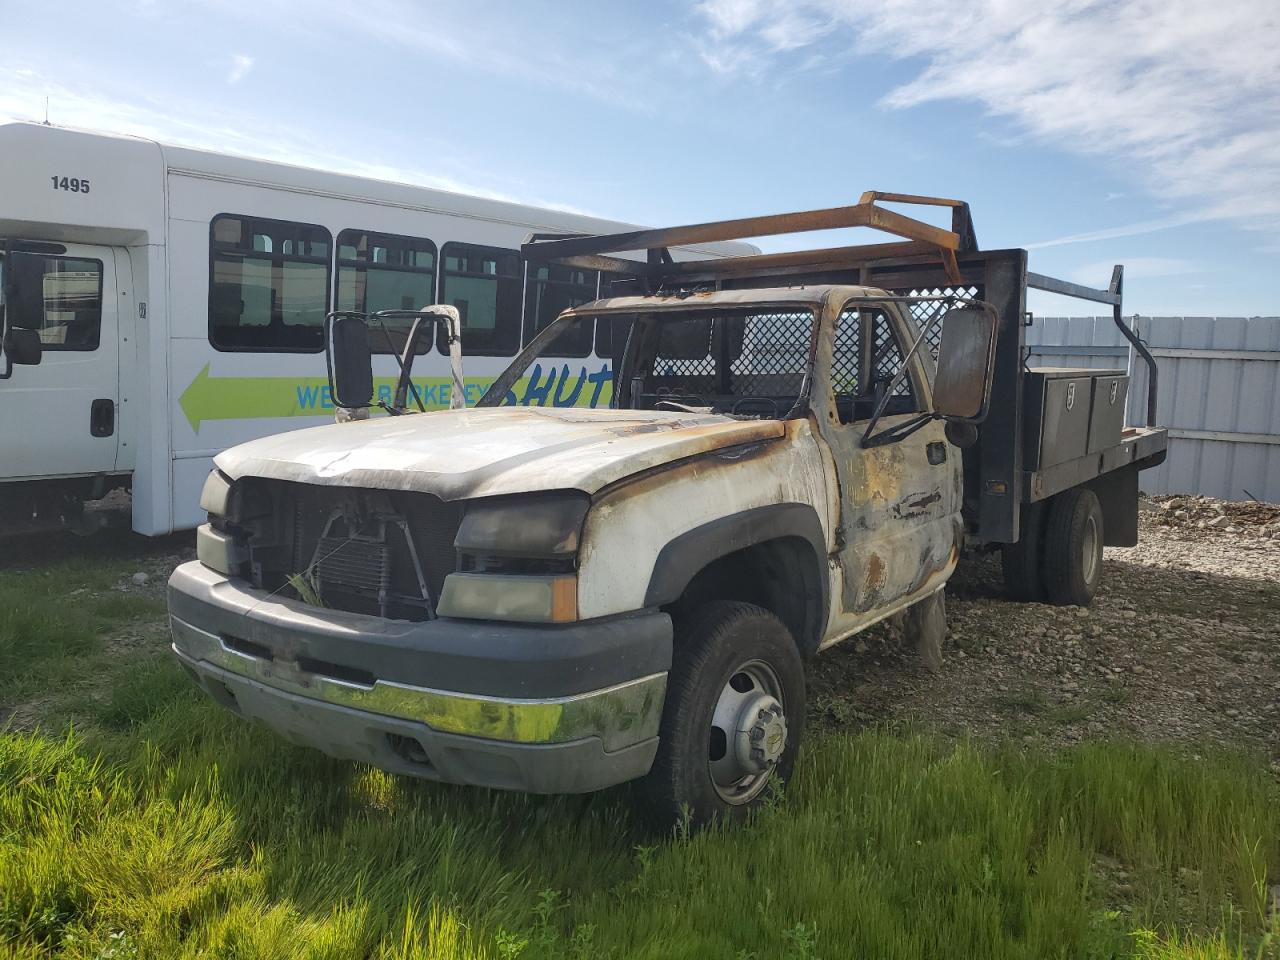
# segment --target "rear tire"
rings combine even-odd
[[[1051,604],[1090,606],[1102,578],[1104,532],[1102,510],[1096,495],[1089,489],[1073,488],[1057,495],[1051,500],[1046,521],[1043,548],[1043,575],[1046,592]]]
[[[1010,597],[1018,602],[1044,602],[1046,593],[1042,572],[1042,545],[1045,522],[1045,513],[1042,502],[1023,504],[1020,527],[1020,539],[1015,543],[1003,545],[1001,558],[1003,578]]]
[[[805,685],[803,667],[793,636],[777,617],[760,607],[748,603],[717,601],[698,608],[677,628],[656,757],[650,773],[639,783],[647,813],[654,824],[665,829],[687,817],[692,825],[743,818],[791,774],[802,738],[805,713]]]

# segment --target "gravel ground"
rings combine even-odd
[[[1210,747],[1227,743],[1263,752],[1280,773],[1280,506],[1253,503],[1235,504],[1200,498],[1164,498],[1143,502],[1138,547],[1105,550],[1104,582],[1091,610],[1005,601],[997,555],[968,558],[948,587],[948,629],[943,668],[936,676],[926,673],[893,627],[881,626],[818,657],[813,668],[812,718],[820,725],[841,726],[875,720],[907,720],[974,737],[1060,744],[1113,735]]]

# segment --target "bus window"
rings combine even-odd
[[[529,264],[525,298],[524,339],[526,345],[539,332],[557,318],[561,312],[571,307],[593,301],[597,298],[599,274],[595,271],[587,271],[557,264]],[[562,357],[587,357],[592,351],[592,323],[582,323],[558,337],[554,347],[548,349],[548,355]]]
[[[463,350],[468,355],[513,357],[520,347],[522,278],[521,261],[518,253],[512,250],[450,242],[443,245],[441,253],[442,264],[440,302],[457,307],[461,317]],[[448,353],[441,333],[437,345],[441,353]]]
[[[337,277],[335,309],[370,313],[382,310],[418,310],[435,302],[436,245],[430,240],[347,229],[338,235]],[[375,353],[399,352],[413,321],[386,321],[386,335],[377,327],[371,330],[370,344]],[[417,353],[422,354],[430,351],[430,342],[422,342]]]
[[[597,319],[596,328],[595,352],[598,357],[611,361],[613,370],[617,369],[633,320],[631,315]],[[605,272],[601,274],[599,289],[599,299],[607,299],[617,296],[634,295],[637,291],[635,282],[622,274]],[[614,290],[614,281],[624,280],[619,289]]]
[[[209,318],[209,340],[216,349],[273,352],[315,352],[323,349],[323,323],[329,303],[331,234],[323,227],[240,215],[219,215],[211,222]]]

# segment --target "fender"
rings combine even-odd
[[[826,565],[827,550],[825,538],[817,513],[811,505],[800,503],[778,503],[756,507],[713,520],[680,534],[663,547],[656,558],[645,595],[645,607],[659,607],[676,601],[699,572],[715,561],[749,547],[780,539],[797,539],[807,544],[812,555],[812,565],[801,574],[815,582],[820,600],[819,604],[806,615],[806,637],[800,638],[806,651],[815,648],[825,630],[830,588]]]

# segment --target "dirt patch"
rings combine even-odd
[[[838,726],[874,720],[910,720],[958,734],[1059,744],[1116,735],[1189,744],[1231,744],[1264,751],[1280,772],[1280,540],[1270,539],[1270,527],[1280,521],[1280,508],[1264,504],[1223,504],[1203,498],[1180,499],[1189,518],[1178,521],[1173,508],[1148,506],[1141,519],[1139,547],[1107,549],[1103,586],[1091,610],[1006,601],[996,556],[968,559],[948,587],[948,635],[941,674],[927,674],[893,628],[883,625],[818,657],[813,663],[812,720],[819,725]],[[1207,516],[1232,519],[1220,527],[1196,525]]]

